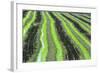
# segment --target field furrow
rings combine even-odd
[[[55,22],[48,12],[46,12],[47,15],[50,21],[50,26],[51,30],[50,28],[51,32],[52,38],[56,47],[56,59],[57,61],[61,61],[64,60],[63,49],[62,44],[60,40],[56,31],[55,24]]]
[[[27,23],[26,24],[24,28],[23,26],[23,37],[26,38],[27,37],[27,33],[29,29],[31,26],[31,25],[35,25],[33,24],[36,18],[36,11],[35,11],[33,12],[32,13],[32,14],[30,18],[30,21]]]
[[[58,17],[54,16],[51,12],[50,14],[54,19],[56,23],[56,25],[57,31],[60,37],[61,41],[63,44],[65,48],[64,47],[64,51],[65,59],[68,60],[75,60],[73,59],[77,60],[80,59],[79,55],[80,57],[79,52],[76,48],[75,50],[75,48],[71,42],[70,37],[69,39],[68,34],[67,36],[63,29],[61,25],[61,21],[58,19],[56,18]]]
[[[28,21],[32,13],[32,11],[28,11],[26,15],[23,19],[23,26],[26,25],[26,24]]]
[[[30,10],[23,10],[22,27],[22,33],[23,57],[23,62],[27,63],[34,62],[39,62],[54,61],[77,60],[87,60],[91,59],[91,13],[72,12],[52,11],[48,11]]]
[[[44,61],[46,61],[46,59],[48,51],[48,46],[47,33],[47,18],[44,12],[42,12],[42,16],[43,20],[41,31],[40,39],[41,43],[41,47],[39,53],[37,57],[37,62]]]
[[[87,18],[85,18],[85,17],[80,15],[76,13],[69,13],[83,21],[88,23],[89,25],[91,22],[91,20]]]
[[[62,14],[58,13],[58,16],[59,14],[62,18],[67,24],[68,26],[69,24],[69,26],[73,31],[74,32],[76,37],[77,37],[81,44],[82,43],[90,52],[90,42],[88,38],[78,31],[78,29],[74,27],[74,24],[66,18],[60,15]]]
[[[90,29],[91,31],[91,28],[88,23],[86,23],[79,19],[75,17],[68,13],[64,13],[64,15],[65,15],[74,21],[84,30],[90,34],[91,34]]]
[[[84,14],[79,14],[85,17],[86,18],[91,19],[90,15]]]
[[[55,14],[57,18],[58,16],[58,18],[62,23],[63,27],[66,31],[66,34],[71,38],[75,45],[77,45],[80,49],[80,51],[83,55],[85,59],[90,59],[90,55],[88,51],[87,52],[87,48],[86,48],[81,44],[77,38],[79,37],[75,37],[75,32],[74,34],[73,29],[70,28],[69,23],[66,23],[63,19],[59,14],[54,13],[54,16]]]

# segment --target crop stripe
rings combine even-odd
[[[66,23],[68,23],[68,25],[72,28],[73,32],[75,32],[76,37],[77,36],[81,43],[83,43],[84,46],[86,46],[86,48],[90,49],[90,42],[87,37],[86,37],[81,33],[79,32],[77,28],[75,28],[74,24],[71,23],[73,22],[71,22],[66,18],[60,15],[62,14],[58,13],[60,17],[61,16],[63,18]]]
[[[87,21],[90,25],[91,20],[87,18],[85,18],[85,17],[78,14],[73,13],[69,13],[72,15],[76,17],[81,20],[82,18],[86,23]]]
[[[28,11],[26,15],[23,19],[22,22],[23,20],[23,25],[25,25],[28,19],[29,19],[32,12],[33,11]]]
[[[25,35],[28,31],[32,24],[33,26],[34,24],[34,22],[36,18],[36,11],[34,11],[33,13],[32,11],[32,16],[30,17],[32,17],[30,21],[27,23],[25,27],[23,27],[23,37],[25,37]]]
[[[88,15],[84,14],[80,14],[80,15],[85,17],[86,18],[90,19],[92,18]]]
[[[72,60],[76,59],[76,60],[80,58],[78,54],[79,54],[78,50],[76,49],[75,48],[71,42],[70,38],[66,35],[64,31],[62,26],[61,25],[61,21],[55,16],[54,15],[52,12],[50,14],[54,19],[56,23],[56,25],[55,23],[57,30],[58,35],[59,34],[61,41],[62,42],[64,47],[65,47],[64,50],[65,54],[64,55],[66,56],[64,56],[66,60],[71,60],[74,59]]]
[[[74,42],[81,50],[80,51],[83,55],[85,59],[90,59],[90,55],[86,48],[81,44],[77,38],[76,36],[75,38],[75,36],[71,29],[69,28],[68,23],[65,22],[62,18],[62,17],[55,13],[54,14],[62,23],[63,27],[66,31],[66,35],[67,33],[68,35]]]
[[[90,30],[91,30],[90,26],[86,23],[82,21],[77,18],[76,18],[68,13],[64,13],[64,15],[65,15],[74,21],[77,22],[80,27],[90,34],[91,34]]]
[[[46,61],[46,59],[48,51],[48,46],[47,33],[47,18],[44,12],[42,12],[42,16],[43,20],[41,31],[40,39],[41,43],[41,47],[37,57],[37,62],[40,62],[43,61],[41,62]]]
[[[58,34],[57,34],[55,26],[55,22],[48,12],[46,12],[47,16],[48,17],[50,21],[50,25],[52,38],[56,47],[56,52],[57,50],[56,55],[56,60],[59,61],[63,60],[64,58],[63,51],[63,47],[62,47],[60,39],[58,38]]]

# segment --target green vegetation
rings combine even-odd
[[[40,11],[24,10],[23,13],[23,23],[22,27],[23,31],[23,37],[22,35],[23,41],[23,62],[38,62],[53,61],[57,61],[74,60],[84,60],[91,59],[91,14],[89,13],[68,12],[64,12]]]

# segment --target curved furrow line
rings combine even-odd
[[[76,17],[71,14],[73,13],[64,13],[64,15],[66,15],[68,17],[75,18],[73,20],[78,23],[84,24],[85,27],[89,29],[91,29],[90,25],[87,23],[83,21],[78,18],[76,18]]]
[[[58,39],[58,35],[56,31],[55,22],[54,20],[48,12],[46,12],[46,14],[50,21],[50,24],[51,32],[50,32],[52,36],[52,38],[56,47],[56,59],[57,61],[61,61],[64,60],[64,56],[62,42],[61,44],[59,37]]]
[[[78,50],[76,49],[75,48],[71,42],[69,36],[68,38],[68,34],[67,36],[63,29],[61,25],[61,21],[55,16],[51,13],[49,14],[54,18],[56,25],[57,31],[61,40],[64,45],[65,49],[64,48],[65,55],[64,53],[65,57],[65,60],[79,60],[80,59],[80,55]]]
[[[68,13],[64,13],[64,15],[71,19],[77,23],[79,23],[77,24],[81,26],[80,27],[90,34],[91,34],[91,27],[86,23],[75,17]]]
[[[42,12],[42,16],[43,20],[41,31],[40,39],[41,43],[41,47],[37,57],[37,62],[40,62],[43,61],[41,62],[46,61],[46,59],[48,51],[48,46],[47,33],[47,18],[44,12]]]
[[[79,14],[85,17],[86,18],[91,19],[90,15],[83,14]]]
[[[47,27],[48,39],[48,50],[47,61],[56,61],[56,46],[54,44],[51,33],[50,28],[50,24],[51,26],[49,18],[47,18],[48,21],[47,24],[48,22]],[[49,11],[49,13],[50,13],[50,12]]]
[[[30,33],[28,33],[28,38],[24,41],[23,42],[23,52],[24,58],[25,60],[25,56],[26,58],[25,62],[26,61],[30,62],[28,60],[30,59],[31,55],[35,52],[36,48],[35,45],[32,44],[36,42],[36,37],[38,26],[34,26],[36,27],[32,26],[32,28],[30,28]],[[28,59],[27,57],[28,55]]]
[[[82,29],[79,25],[70,18],[69,18],[65,15],[61,13],[62,15],[63,16],[73,24],[73,25],[78,31],[79,32],[84,36],[90,40],[91,40],[91,34],[90,34]]]
[[[81,44],[77,38],[76,36],[75,38],[75,33],[73,33],[72,29],[67,25],[69,24],[65,22],[61,16],[55,13],[53,13],[62,23],[64,29],[66,30],[66,34],[72,39],[73,43],[73,44],[77,45],[80,49],[79,49],[82,54],[83,54],[85,60],[86,59],[90,59],[90,54],[88,50],[86,50],[88,49],[84,47],[83,44]]]
[[[23,26],[24,26],[30,17],[30,16],[32,12],[33,11],[28,11],[26,15],[23,19],[22,22],[23,22]]]
[[[72,29],[76,36],[76,38],[77,36],[79,40],[90,52],[90,45],[91,47],[90,42],[87,37],[86,37],[81,33],[79,32],[77,28],[75,28],[74,24],[71,22],[66,18],[60,15],[62,14],[58,13],[59,16],[63,18],[66,23],[68,23],[68,24]]]
[[[32,14],[30,20],[25,26],[24,28],[23,26],[23,35],[22,33],[24,39],[25,38],[28,36],[26,35],[28,31],[31,26],[31,25],[35,25],[34,22],[36,18],[36,11],[32,12]]]
[[[83,21],[88,23],[90,25],[91,24],[91,20],[87,18],[84,18],[86,17],[79,15],[81,14],[75,13],[69,13],[72,15],[78,18]]]
[[[77,45],[74,44],[73,40],[69,36],[68,34],[66,34],[66,32],[63,27],[62,27],[65,35],[66,40],[64,39],[65,43],[68,42],[67,44],[65,44],[66,45],[66,47],[69,47],[67,49],[71,50],[74,53],[76,52],[76,54],[74,56],[76,55],[77,57],[75,57],[76,59],[84,59],[84,57],[81,55],[81,53],[79,52],[80,51],[80,48],[79,47],[77,47]],[[68,51],[69,55],[70,55],[70,52]],[[69,57],[69,59],[73,59]],[[61,23],[61,26],[62,26],[62,23]],[[71,50],[71,49],[74,49],[74,50]],[[73,34],[74,35],[74,33]],[[64,36],[63,37],[64,38]],[[76,50],[74,51],[74,50]],[[55,15],[56,16],[56,15]],[[59,20],[59,19],[58,20]],[[66,22],[65,22],[66,23]],[[73,45],[74,44],[74,45]]]
[[[32,28],[32,31],[28,31],[28,32],[33,32],[29,34],[30,36],[32,36],[31,38],[32,38],[30,41],[32,41],[33,43],[30,44],[29,42],[30,47],[32,45],[33,47],[32,48],[33,50],[30,51],[33,52],[32,55],[29,58],[27,62],[35,62],[37,58],[37,55],[38,55],[41,46],[41,44],[39,39],[40,39],[40,33],[41,33],[41,25],[42,25],[42,21],[43,21],[40,11],[37,11],[37,17],[35,21],[34,24],[37,24],[35,26],[33,26],[34,28]],[[30,38],[29,35],[28,38]],[[34,30],[36,30],[35,32]],[[31,40],[34,39],[34,40]],[[30,49],[31,47],[29,48]],[[35,34],[36,33],[36,34]],[[33,35],[33,36],[32,35]]]
[[[31,28],[30,26],[26,34],[25,35],[25,36],[22,35],[23,41],[23,61],[26,62],[32,54],[33,53],[33,49],[35,49],[35,47],[33,45],[33,41],[35,41],[35,38],[34,40],[37,30],[38,26],[33,26],[35,25],[31,24]],[[24,29],[23,27],[22,32]],[[25,37],[26,35],[28,38]],[[30,16],[29,15],[29,17],[30,17]],[[23,35],[23,32],[22,33]]]

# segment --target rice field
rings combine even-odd
[[[22,25],[22,30],[23,48],[23,62],[27,63],[30,62],[39,62],[56,61],[62,61],[79,60],[87,60],[91,59],[91,14],[89,13],[70,12],[63,12],[57,11],[59,12],[53,11],[45,11],[27,10],[23,10]]]

